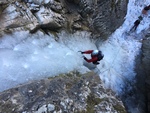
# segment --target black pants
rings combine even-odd
[[[96,65],[100,64],[98,61],[96,61],[94,62],[92,63]]]

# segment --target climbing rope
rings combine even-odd
[[[117,55],[113,58],[113,62],[112,63],[110,67],[109,65],[109,68],[99,73],[103,73],[107,71],[107,70],[111,71],[109,70],[113,67],[115,59],[116,59],[120,51],[121,48],[121,46],[117,52]],[[107,61],[106,60],[106,62],[107,62]],[[108,62],[108,64],[109,64],[109,63]]]
[[[114,62],[116,60],[121,49],[121,47],[120,47],[117,52],[115,58],[114,56],[113,61],[110,66],[109,63],[106,61],[109,66],[106,70],[102,71],[99,70],[99,74],[104,74],[102,73],[108,72],[108,76],[112,74],[110,74],[111,68],[113,68]],[[122,79],[125,83],[126,84],[131,84],[131,81],[129,80],[121,74],[116,72],[117,71],[112,70],[115,74],[117,76],[121,78],[122,78]],[[126,41],[126,40],[125,39],[125,41]]]

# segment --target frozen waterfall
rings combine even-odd
[[[10,35],[4,35],[0,40],[0,91],[8,89],[20,84],[24,83],[30,80],[35,80],[43,78],[50,76],[54,76],[62,73],[66,73],[70,71],[77,70],[81,72],[89,71],[83,64],[83,60],[82,55],[77,51],[81,50],[82,51],[90,49],[96,49],[97,47],[90,39],[90,34],[86,32],[78,32],[74,34],[69,34],[62,32],[58,35],[60,40],[56,41],[53,35],[49,36],[43,34],[43,33],[39,32],[36,34],[32,35],[25,31],[21,32],[16,32]],[[135,33],[128,34],[128,33],[134,22],[141,14],[142,9],[146,6],[150,4],[150,0],[129,0],[128,7],[128,11],[126,16],[123,25],[119,28],[112,34],[108,40],[102,43],[99,43],[98,47],[104,54],[104,58],[101,62],[97,67],[99,71],[99,75],[103,82],[105,86],[114,90],[118,94],[124,93],[124,87],[130,83],[135,83],[136,81],[134,79],[136,75],[134,70],[135,66],[135,61],[134,63],[135,58],[139,53],[141,47],[141,43],[140,41],[143,37],[142,31],[149,28],[150,23],[150,12],[147,16],[142,14],[143,18]],[[131,88],[130,86],[127,88]]]

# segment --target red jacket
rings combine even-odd
[[[145,9],[142,10],[142,14],[143,14],[147,15],[147,11],[150,10],[150,5],[143,8]]]
[[[98,61],[98,56],[97,55],[93,56],[91,54],[91,59],[87,59],[85,56],[84,59],[88,62],[94,62]],[[94,51],[92,50],[88,50],[81,53],[85,54],[90,54]]]

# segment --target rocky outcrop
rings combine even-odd
[[[125,109],[121,101],[115,97],[111,90],[107,89],[107,90],[104,88],[99,76],[92,72],[91,72],[81,75],[77,72],[70,72],[72,73],[64,74],[60,75],[56,77],[32,82],[0,93],[0,113],[53,113],[95,113],[102,112],[107,113],[105,112],[116,113],[126,113]]]
[[[142,54],[143,54],[142,63],[144,65],[142,65],[144,69],[145,74],[144,72],[145,76],[146,74],[145,81],[145,85],[146,87],[144,89],[146,88],[146,92],[145,96],[146,94],[146,99],[147,113],[149,113],[150,111],[150,31],[149,29],[147,36],[146,34],[144,41],[143,39]]]
[[[60,30],[66,30],[72,33],[73,32],[77,30],[85,30],[90,31],[93,33],[93,37],[103,37],[103,39],[105,39],[113,32],[123,23],[125,15],[126,15],[127,4],[128,0],[116,0],[118,1],[112,0],[55,0],[47,1],[43,0],[39,1],[35,0],[9,0],[5,1],[5,0],[0,2],[0,15],[0,22],[1,26],[0,31],[1,36],[4,33],[10,33],[17,30],[30,30],[32,34],[33,33],[34,33],[38,30],[40,30],[47,34],[51,31],[57,32]]]
[[[17,30],[29,30],[33,28],[38,24],[38,21],[24,2],[20,2],[16,0],[12,0],[14,1],[3,1],[0,3],[1,5],[5,4],[5,7],[1,10],[3,10],[0,14],[0,23],[1,25],[0,32],[1,36],[3,33],[10,33]]]
[[[80,12],[79,12],[84,19],[87,19],[89,26],[92,30],[94,37],[103,37],[103,39],[106,38],[119,27],[123,23],[125,15],[126,15],[127,7],[128,0],[66,0],[68,1],[75,4],[80,6]]]
[[[107,37],[113,33],[118,27],[120,27],[124,21],[124,18],[126,14],[127,8],[128,0],[97,0],[97,8],[96,8],[94,13],[92,17],[93,19],[92,23],[93,29],[93,33],[97,35],[94,37],[100,37],[104,39],[104,40],[108,38]]]
[[[53,32],[57,33],[62,30],[65,30],[72,33],[78,30],[82,30],[92,32],[92,38],[100,38],[107,39],[109,35],[113,32],[123,23],[126,12],[127,7],[126,7],[128,0],[48,0],[4,0],[0,2],[0,37],[4,34],[11,33],[15,31],[26,30],[31,32],[29,33],[36,33],[39,29],[43,32],[48,35]],[[121,101],[119,101],[111,91],[104,88],[98,76],[93,73],[89,73],[81,76],[77,73],[73,73],[71,74],[63,75],[53,78],[32,82],[0,93],[0,113],[19,113],[17,112],[28,113],[54,112],[73,113],[75,112],[80,113],[93,113],[101,111],[102,112],[111,112],[126,113],[125,109]]]

